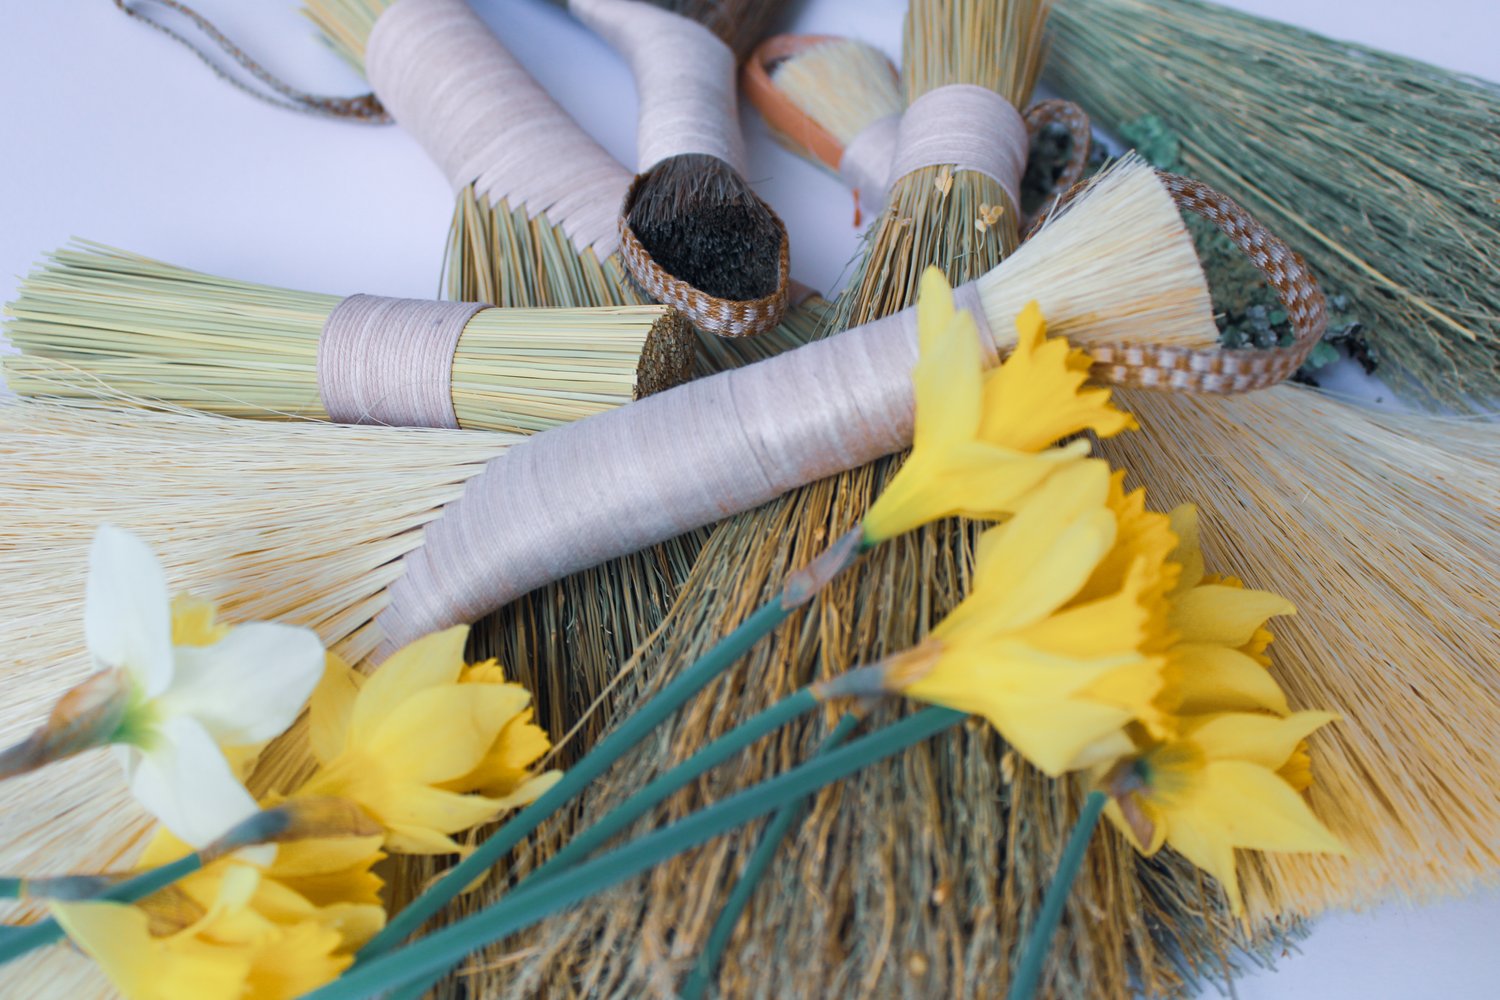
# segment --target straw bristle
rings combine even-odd
[[[708,154],[682,154],[668,158],[648,169],[638,183],[637,195],[626,217],[627,223],[656,263],[666,272],[714,298],[739,301],[757,300],[775,293],[779,282],[779,260],[786,233],[782,222],[730,165]]]
[[[846,146],[869,125],[878,120],[902,114],[904,103],[894,68],[884,53],[867,43],[850,39],[837,39],[814,44],[771,67],[771,80],[810,118],[830,133],[841,145]]]
[[[39,723],[58,695],[96,668],[84,647],[84,586],[90,540],[102,521],[136,531],[160,555],[172,592],[189,591],[220,602],[225,621],[280,620],[309,626],[353,663],[366,658],[381,638],[372,620],[383,605],[385,588],[401,573],[401,556],[421,544],[421,530],[487,461],[519,438],[457,431],[371,429],[315,423],[270,424],[185,413],[158,413],[31,401],[0,404],[0,507],[4,508],[5,573],[0,576],[0,647],[6,651],[0,670],[0,745],[11,745]],[[0,841],[0,870],[39,874],[124,868],[148,823],[132,803],[117,764],[109,754],[94,753],[7,785],[6,830]],[[273,771],[299,768],[283,744],[267,750],[266,766]]]
[[[357,70],[363,74],[366,44],[379,16],[397,0],[304,0],[302,12],[318,29],[325,42]]]
[[[817,798],[799,839],[786,843],[727,952],[718,984],[728,995],[987,995],[1001,993],[1074,816],[1077,795],[1006,756],[1004,746],[981,726],[969,728],[865,772]],[[881,546],[779,630],[590,793],[584,813],[596,818],[621,796],[755,711],[815,678],[907,648],[966,594],[977,525],[948,521]],[[722,901],[725,884],[748,854],[753,830],[706,846],[549,924],[525,945],[536,953],[493,973],[475,972],[468,985],[478,992],[614,995],[667,994],[699,952]],[[1217,896],[1179,859],[1142,863],[1121,839],[1105,833],[1095,847],[1049,965],[1056,994],[1119,997],[1177,992],[1207,962],[1218,973],[1240,933]],[[855,525],[898,465],[891,459],[813,485],[717,527],[665,624],[631,676],[634,698],[643,698],[779,589],[787,574]],[[999,263],[1014,240],[973,226],[982,196],[997,204],[999,188],[987,179],[931,167],[899,182],[895,208],[879,217],[842,313],[853,324],[910,304],[923,268],[936,263],[956,282],[977,278]],[[1080,200],[1077,216],[1057,226],[1097,220],[1088,232],[1056,231],[1076,258],[1046,254],[1026,263],[1038,297],[1077,267],[1090,277],[1125,279],[1100,289],[1106,303],[1129,300],[1136,271],[1109,268],[1091,248],[1094,241],[1141,256],[1158,251],[1106,233],[1116,222],[1109,213],[1085,214]],[[649,822],[657,824],[806,758],[826,727],[794,725],[737,759],[736,768],[678,796]],[[1147,286],[1146,303],[1161,302],[1174,336],[1213,337],[1202,275],[1189,250],[1166,251],[1170,273],[1183,291]],[[1130,164],[1098,194],[1156,198],[1130,222],[1147,224],[1142,239],[1189,239],[1169,200],[1148,170]],[[1001,284],[988,289],[998,315],[1012,293]],[[919,2],[911,17],[932,15]]]
[[[1260,913],[1365,905],[1396,895],[1417,899],[1462,892],[1500,874],[1500,805],[1494,793],[1493,762],[1500,757],[1500,709],[1494,697],[1494,655],[1500,620],[1488,582],[1500,560],[1500,426],[1435,418],[1377,414],[1296,386],[1221,399],[1137,392],[1121,396],[1143,429],[1102,443],[1103,452],[1150,486],[1157,503],[1194,502],[1200,507],[1208,565],[1285,595],[1297,606],[1297,616],[1273,621],[1275,672],[1296,708],[1327,708],[1344,716],[1312,739],[1314,809],[1357,855],[1350,860],[1299,855],[1255,855],[1247,897]]]
[[[6,334],[25,354],[3,361],[7,385],[19,394],[96,398],[100,384],[121,393],[229,416],[271,419],[293,416],[326,420],[317,382],[318,345],[326,320],[341,298],[217,278],[97,245],[84,243],[56,252],[22,283],[19,298],[7,306]],[[659,305],[590,310],[484,310],[470,320],[459,340],[452,365],[452,398],[460,427],[528,433],[595,414],[687,379],[693,359],[690,329],[681,317]]]
[[[1151,114],[1177,135],[1184,171],[1223,190],[1300,249],[1333,292],[1347,295],[1385,361],[1380,374],[1398,382],[1416,383],[1439,400],[1460,406],[1500,395],[1500,286],[1494,279],[1500,252],[1500,163],[1494,155],[1500,86],[1379,51],[1330,39],[1214,4],[1183,0],[1065,0],[1055,18],[1057,38],[1048,73],[1061,91],[1080,100],[1100,122],[1118,131]]]

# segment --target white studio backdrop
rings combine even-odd
[[[38,256],[77,235],[211,273],[310,291],[435,297],[453,197],[436,169],[402,130],[335,123],[268,107],[219,81],[185,49],[120,14],[109,0],[5,1],[0,30],[0,297],[8,301]],[[1500,893],[1492,891],[1423,908],[1387,907],[1370,913],[1326,916],[1297,951],[1235,983],[1232,994],[1244,1000],[1381,1000],[1410,997],[1489,1000],[1500,981]],[[588,130],[624,163],[634,159],[634,95],[629,73],[613,52],[558,8],[540,0],[473,0],[503,42]],[[1500,79],[1500,3],[1491,0],[1229,0],[1230,5],[1492,79]],[[750,150],[750,179],[789,224],[795,277],[832,295],[859,246],[851,198],[831,176],[776,147],[753,110],[743,116]],[[279,76],[314,93],[356,94],[368,88],[321,44],[293,1],[197,0],[194,6]],[[845,34],[866,39],[899,56],[902,0],[803,0],[783,30]]]

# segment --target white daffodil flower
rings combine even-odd
[[[132,533],[107,524],[100,527],[92,545],[86,595],[85,627],[88,647],[100,671],[119,671],[129,684],[128,707],[113,739],[137,800],[176,835],[196,847],[206,845],[258,809],[255,800],[234,773],[223,748],[258,745],[284,732],[297,717],[324,673],[324,648],[310,629],[274,623],[245,624],[228,629],[220,640],[209,645],[173,647],[171,602],[162,566],[147,545]]]

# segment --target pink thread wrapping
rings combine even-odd
[[[477,312],[490,307],[483,304],[387,298],[362,294],[343,299],[326,320],[318,346],[317,372],[320,395],[329,419],[341,423],[457,429],[459,425],[452,401],[452,368],[454,353],[463,330]]]
[[[521,66],[463,0],[400,0],[380,15],[367,43],[365,73],[382,104],[437,163],[456,189],[471,184],[493,203],[503,200],[533,217],[545,212],[580,251],[592,247],[601,260],[618,247],[616,220],[631,175],[580,129]]]
[[[641,174],[674,155],[700,153],[715,156],[743,174],[746,157],[739,125],[736,94],[736,60],[727,45],[704,26],[688,18],[637,0],[571,0],[569,6],[576,16],[620,53],[630,65],[638,96],[637,165]]]
[[[425,530],[424,544],[405,558],[405,573],[389,588],[390,605],[378,615],[386,653],[431,631],[474,620],[543,584],[768,502],[786,491],[906,448],[912,439],[913,403],[910,374],[917,357],[914,309],[746,367],[702,379],[615,410],[533,436],[489,463]],[[960,289],[959,306],[975,310],[988,357],[998,356],[973,287]]]
[[[959,169],[982,173],[1001,185],[1014,206],[1019,206],[1019,191],[1028,155],[1028,135],[1023,117],[1002,96],[986,88],[962,83],[938,88],[913,100],[901,118],[887,180],[888,186],[918,168],[951,164]]]

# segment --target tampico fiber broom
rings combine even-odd
[[[725,995],[987,995],[1001,991],[1072,822],[1076,795],[1017,765],[988,733],[977,729],[915,750],[819,798],[806,821],[807,836],[779,856],[731,946],[718,984]],[[1048,4],[918,0],[908,14],[905,53],[909,105],[897,130],[903,147],[885,212],[871,226],[865,258],[839,307],[857,323],[907,305],[927,264],[941,265],[955,283],[984,273],[1017,247],[1016,193],[1026,158],[1026,127],[1016,107],[1030,96]],[[693,745],[817,677],[909,647],[962,597],[976,528],[949,522],[885,545],[747,657],[714,697],[685,709],[655,743],[591,794],[587,813],[593,816]],[[743,838],[714,843],[560,919],[529,943],[537,954],[470,983],[477,991],[566,992],[575,982],[598,994],[665,993],[694,964],[716,918],[725,884],[752,851]],[[1152,993],[1175,991],[1191,969],[1207,963],[1217,972],[1239,933],[1223,905],[1187,867],[1169,862],[1141,865],[1123,840],[1102,839],[1049,967],[1060,995],[1131,996],[1138,983]],[[640,697],[780,589],[785,574],[851,528],[896,466],[885,461],[809,487],[718,527],[636,677]],[[809,753],[823,738],[815,727],[792,727],[766,740],[740,762],[732,781],[754,781]],[[1183,224],[1173,212],[1157,231],[1132,233],[1133,246],[1150,252]],[[675,816],[727,788],[728,778],[679,797],[664,815]],[[1089,248],[1081,243],[1067,266],[1096,274]],[[1033,241],[999,267],[1001,272],[1042,250]]]
[[[115,392],[223,415],[266,419],[293,417],[402,426],[435,426],[529,433],[597,413],[686,380],[693,363],[693,335],[681,314],[657,304],[576,310],[497,308],[471,304],[299,292],[219,278],[97,245],[82,243],[56,252],[22,282],[18,298],[6,306],[5,336],[25,353],[2,359],[7,385],[18,394],[96,398],[101,384]],[[404,365],[397,379],[367,366],[385,355],[373,345],[384,340],[406,341],[406,357],[432,359],[430,368]],[[433,337],[453,347],[448,361],[417,347]]]
[[[226,618],[280,619],[307,625],[354,662],[454,621],[471,620],[547,581],[759,503],[819,476],[904,446],[911,429],[912,314],[907,314],[533,436],[233,420],[193,413],[163,414],[88,405],[25,401],[0,406],[0,504],[7,510],[6,573],[0,580],[0,643],[8,652],[0,677],[0,740],[12,742],[36,724],[54,697],[91,668],[79,620],[85,550],[97,523],[108,520],[138,532],[160,555],[174,589],[192,589],[224,604]],[[1294,369],[1304,344],[1268,368],[1256,354],[1194,349],[1213,342],[1206,288],[1170,198],[1149,170],[1135,166],[1109,174],[1022,252],[963,293],[994,330],[992,351],[1003,349],[1018,311],[1035,293],[1055,329],[1108,359],[1102,373],[1128,380],[1173,380],[1158,367],[1168,355],[1199,370],[1180,372],[1188,385],[1251,385]],[[95,754],[70,763],[70,780],[18,785],[0,847],[0,868],[41,874],[122,864],[144,829],[110,760]],[[258,789],[282,784],[302,763],[292,741],[269,749],[255,778]],[[1262,373],[1239,381],[1214,375],[1243,369]]]
[[[855,193],[858,207],[872,213],[884,208],[900,116],[904,105],[896,69],[879,49],[857,40],[831,36],[778,35],[765,40],[753,51],[742,72],[742,87],[778,138],[794,152],[835,172]],[[1047,99],[1029,107],[1023,117],[1031,138],[1048,125],[1064,126],[1070,138],[1068,160],[1053,185],[1064,192],[1080,179],[1089,157],[1091,138],[1088,118],[1074,103]]]
[[[1500,222],[1500,160],[1494,155],[1500,128],[1500,86],[1199,0],[1060,0],[1054,20],[1057,36],[1048,68],[1048,79],[1118,133],[1152,114],[1177,135],[1186,170],[1223,190],[1300,246],[1333,292],[1349,296],[1382,357],[1392,363],[1380,373],[1396,383],[1418,384],[1440,402],[1483,406],[1500,394]]]
[[[1102,451],[1151,487],[1153,495],[1194,501],[1214,516],[1219,563],[1301,599],[1299,618],[1278,624],[1281,648],[1296,651],[1301,662],[1341,665],[1309,679],[1287,680],[1310,703],[1339,704],[1352,724],[1327,733],[1321,767],[1344,783],[1324,787],[1332,814],[1347,813],[1341,824],[1346,841],[1368,847],[1369,857],[1357,863],[1278,859],[1275,881],[1262,882],[1262,913],[1286,909],[1310,915],[1326,907],[1371,903],[1396,893],[1416,898],[1460,891],[1493,875],[1500,857],[1494,834],[1500,815],[1491,809],[1474,816],[1472,802],[1486,797],[1475,778],[1499,745],[1490,733],[1468,733],[1458,722],[1494,674],[1487,664],[1500,629],[1488,596],[1471,583],[1499,554],[1495,457],[1500,453],[1500,428],[1407,416],[1377,419],[1361,407],[1288,386],[1236,398],[1207,410],[1180,396],[1122,390],[1122,405],[1141,416],[1143,433],[1101,441]],[[1444,713],[1391,714],[1416,693],[1422,705],[1448,704]],[[1430,780],[1413,782],[1407,774],[1415,760],[1422,760]],[[836,91],[841,82],[829,76],[820,84]],[[1381,732],[1380,742],[1359,736]],[[1339,787],[1337,806],[1328,789]]]

